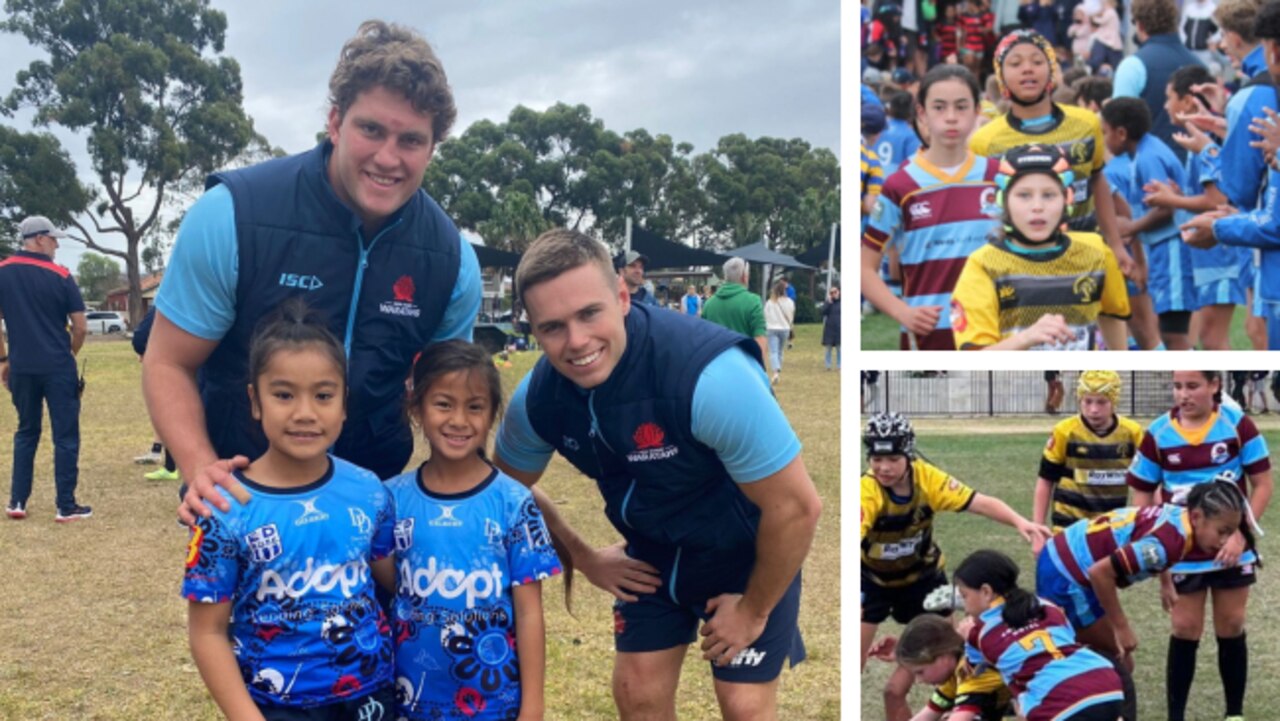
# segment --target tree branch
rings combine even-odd
[[[144,222],[137,227],[138,238],[142,238],[157,218],[165,193],[165,182],[161,180],[155,188],[156,198],[149,214]]]
[[[129,255],[124,251],[104,247],[93,241],[89,234],[82,224],[72,218],[71,223],[86,237],[78,237],[68,234],[67,239],[82,243],[88,248],[104,254],[118,257],[127,261]]]

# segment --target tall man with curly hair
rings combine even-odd
[[[307,152],[209,176],[206,191],[186,213],[156,304],[157,312],[143,371],[143,388],[153,422],[186,479],[209,495],[212,483],[265,450],[265,441],[252,419],[245,389],[249,340],[260,319],[287,298],[298,296],[327,317],[329,329],[343,341],[349,361],[347,420],[333,453],[388,478],[402,470],[412,453],[413,436],[401,413],[404,383],[415,354],[429,341],[470,337],[481,294],[477,257],[439,205],[419,187],[437,144],[446,136],[457,114],[446,74],[430,45],[416,31],[379,21],[367,21],[344,46],[330,81],[326,139]]]
[[[1184,45],[1178,33],[1179,9],[1173,0],[1132,0],[1133,20],[1141,47],[1138,52],[1122,60],[1115,70],[1113,97],[1133,97],[1142,99],[1151,111],[1152,121],[1151,132],[1174,151],[1180,162],[1185,162],[1186,151],[1172,139],[1179,128],[1165,110],[1166,90],[1170,76],[1179,68],[1192,65],[1203,67],[1201,60]]]

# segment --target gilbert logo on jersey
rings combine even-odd
[[[637,450],[627,454],[627,459],[632,462],[643,462],[668,459],[678,454],[677,446],[664,445],[665,433],[660,426],[652,422],[647,422],[641,424],[633,434],[632,438]]]

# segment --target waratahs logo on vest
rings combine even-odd
[[[632,438],[637,450],[627,454],[627,459],[632,462],[640,462],[669,459],[678,453],[678,446],[664,445],[665,433],[656,423],[647,422],[641,424],[634,433]]]
[[[392,286],[393,300],[380,303],[380,310],[383,314],[418,318],[422,311],[414,302],[414,297],[416,290],[413,280],[409,275],[403,275]]]

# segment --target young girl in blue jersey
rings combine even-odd
[[[396,646],[396,685],[400,717],[412,721],[443,719],[543,719],[545,640],[540,581],[562,571],[548,531],[529,489],[492,467],[483,451],[502,405],[500,378],[488,354],[479,346],[457,339],[428,346],[415,363],[406,410],[430,447],[430,458],[420,466],[386,482],[396,504],[395,561],[398,576],[393,611]]]
[[[1223,481],[1197,485],[1189,494],[1185,508],[1171,504],[1141,508],[1122,508],[1092,519],[1082,519],[1056,535],[1037,561],[1036,593],[1063,608],[1082,642],[1125,662],[1127,670],[1133,671],[1133,653],[1139,642],[1119,601],[1118,590],[1161,573],[1180,561],[1211,563],[1237,530],[1244,535],[1249,550],[1255,546],[1246,499],[1229,473]],[[1177,594],[1170,588],[1164,588],[1166,598]],[[1167,577],[1162,577],[1162,584],[1171,584]]]
[[[921,151],[887,179],[866,226],[862,250],[862,293],[872,304],[904,326],[901,349],[954,350],[948,311],[951,293],[966,258],[984,244],[996,225],[995,185],[996,161],[977,156],[968,149],[968,139],[979,118],[980,87],[972,74],[959,65],[938,65],[922,78],[918,92],[917,127],[926,141]],[[903,282],[903,298],[898,298],[879,275],[881,259],[887,249],[899,251]]]
[[[1159,499],[1184,506],[1189,492],[1198,484],[1211,483],[1222,472],[1232,472],[1237,479],[1249,478],[1249,506],[1254,519],[1260,519],[1268,504],[1273,488],[1267,443],[1254,424],[1241,410],[1221,403],[1221,373],[1216,371],[1176,371],[1171,375],[1176,408],[1151,422],[1127,477],[1135,506],[1153,505]],[[1196,663],[1199,641],[1203,632],[1208,596],[1213,595],[1213,622],[1218,648],[1218,666],[1223,685],[1228,718],[1242,715],[1248,668],[1245,616],[1250,586],[1257,582],[1257,557],[1241,532],[1231,536],[1211,565],[1181,562],[1172,566],[1172,584],[1164,584],[1163,601],[1171,610],[1172,631],[1168,652],[1166,683],[1170,721],[1183,720]]]
[[[346,360],[341,344],[303,304],[293,300],[257,332],[250,348],[251,409],[269,443],[267,451],[235,476],[253,500],[200,520],[192,531],[182,591],[189,602],[189,636],[193,657],[214,700],[227,718],[276,721],[340,718],[389,718],[394,706],[392,647],[389,624],[374,596],[371,566],[393,574],[390,557],[394,516],[389,495],[375,474],[327,454],[344,426]]]
[[[1041,602],[1040,598],[1017,585],[1018,566],[1004,554],[991,550],[980,550],[967,557],[955,570],[956,587],[966,611],[975,621],[967,636],[966,657],[974,665],[987,664],[995,667],[1016,700],[1021,717],[1029,721],[1114,721],[1133,718],[1133,699],[1125,697],[1120,676],[1112,662],[1077,641],[1075,633],[1061,608]]]

